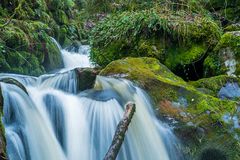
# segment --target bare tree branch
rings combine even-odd
[[[104,158],[104,160],[115,160],[117,156],[122,144],[124,140],[125,134],[127,130],[133,116],[136,109],[136,107],[134,103],[128,103],[126,106],[125,112],[123,118],[119,123],[115,132],[115,134],[111,145],[109,149]]]

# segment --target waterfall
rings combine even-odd
[[[129,101],[136,103],[136,111],[128,130],[123,144],[117,158],[119,160],[144,160],[148,159],[155,160],[180,160],[181,156],[175,148],[174,144],[176,140],[170,129],[159,121],[154,114],[150,100],[146,93],[141,89],[128,80],[97,76],[94,88],[78,93],[77,88],[77,80],[76,73],[70,69],[80,66],[86,62],[86,59],[78,59],[83,52],[73,53],[68,53],[62,52],[66,69],[54,74],[48,74],[38,77],[34,77],[12,74],[0,74],[0,79],[8,77],[14,78],[20,82],[26,87],[28,94],[15,85],[3,83],[0,83],[4,100],[4,115],[2,119],[5,127],[7,144],[7,152],[10,160],[96,160],[103,159],[111,143],[118,123],[123,116],[125,104]],[[90,63],[87,58],[88,68]],[[71,61],[75,62],[70,65]],[[80,64],[83,60],[85,62]]]
[[[77,51],[71,48],[65,49],[62,50],[62,55],[65,68],[69,69],[67,70],[72,69],[77,67],[81,68],[90,67],[94,67],[89,59],[90,51],[90,46],[88,45],[81,45],[78,49]]]

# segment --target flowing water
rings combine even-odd
[[[56,74],[49,74],[38,77],[27,76],[12,74],[0,74],[0,78],[4,78],[9,77],[14,78],[20,82],[26,87],[28,94],[15,85],[3,83],[0,83],[4,99],[4,116],[1,118],[4,124],[7,143],[7,152],[10,160],[98,160],[103,159],[111,143],[117,125],[124,113],[124,105],[129,101],[136,103],[136,112],[127,132],[126,137],[119,153],[117,159],[122,160],[178,160],[182,158],[180,153],[175,148],[177,141],[169,128],[163,125],[154,115],[150,101],[146,93],[131,82],[123,79],[116,79],[97,76],[94,88],[78,93],[77,86],[77,76],[75,72],[70,69],[77,67],[92,67],[88,57],[90,48],[87,46],[80,46],[78,52],[62,50],[62,56],[65,64],[65,68]]]

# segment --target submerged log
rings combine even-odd
[[[117,156],[122,144],[124,140],[125,134],[127,130],[133,116],[136,109],[136,107],[134,103],[128,103],[126,106],[125,112],[123,118],[119,123],[115,132],[115,134],[111,145],[109,149],[104,158],[104,160],[115,160]]]

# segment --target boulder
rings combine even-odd
[[[226,74],[230,76],[236,76],[240,75],[240,31],[234,31],[232,32],[226,32],[221,38],[217,45],[214,49],[212,54],[208,54],[210,55],[205,59],[204,64],[204,73],[206,77],[218,75],[222,74]]]
[[[229,148],[233,146],[237,148],[236,150],[240,149],[234,136],[238,135],[238,131],[230,133],[233,126],[232,122],[228,123],[222,119],[228,112],[231,116],[237,113],[237,102],[229,100],[222,100],[211,94],[202,91],[195,87],[190,83],[186,82],[179,77],[175,75],[165,66],[156,59],[143,57],[144,58],[127,58],[115,61],[112,62],[103,69],[100,73],[100,75],[115,77],[120,78],[125,78],[133,81],[146,91],[150,95],[153,100],[156,112],[159,118],[166,122],[174,128],[175,133],[183,143],[182,151],[187,155],[191,157],[190,159],[196,159],[202,156],[204,156],[208,147],[212,145],[214,150],[221,151],[224,147],[227,158],[233,159],[240,155],[238,152],[232,152]],[[218,87],[206,87],[205,90],[213,90],[211,93],[217,90],[220,86]],[[197,82],[193,85],[201,87],[200,82]],[[223,141],[230,142],[222,144]],[[234,128],[234,130],[238,130],[238,128]]]
[[[78,91],[82,91],[93,88],[93,87],[95,83],[96,76],[98,75],[99,71],[98,69],[88,68],[76,68],[75,71],[77,76],[78,84]]]

